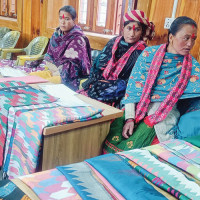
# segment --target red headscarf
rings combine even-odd
[[[139,10],[133,10],[131,11],[127,11],[129,12],[125,13],[124,18],[124,22],[129,21],[136,21],[144,24],[148,27],[146,31],[146,33],[143,39],[145,40],[147,39],[152,40],[155,35],[155,24],[154,26],[153,22],[149,22],[149,20],[146,16],[144,12]]]

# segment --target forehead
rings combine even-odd
[[[140,27],[137,22],[131,22],[125,26],[131,26],[131,27],[135,26],[135,28]]]
[[[65,15],[63,16],[67,17],[71,18],[71,14],[67,12],[63,11],[60,11],[59,16],[63,17],[61,16]]]
[[[184,25],[183,25],[179,31],[178,31],[176,35],[179,35],[177,34],[182,35],[186,35],[197,34],[197,29],[194,25],[186,24]]]

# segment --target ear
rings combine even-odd
[[[121,35],[124,36],[124,27],[122,27],[121,31]]]
[[[173,44],[173,39],[174,37],[170,32],[169,37],[169,43],[172,44]]]

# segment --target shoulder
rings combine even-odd
[[[150,53],[154,53],[155,55],[155,53],[159,48],[161,45],[157,45],[155,46],[149,46],[144,49],[144,51],[148,51]]]
[[[156,52],[159,48],[161,45],[156,45],[158,46],[153,46],[147,47],[142,51],[138,59],[142,61],[143,61],[146,60],[144,61],[150,60],[151,61]]]
[[[192,62],[193,66],[199,66],[200,68],[200,65],[198,61],[192,56]]]
[[[87,40],[85,36],[83,35],[78,35],[75,37],[71,38],[69,45],[74,45],[75,44],[80,47],[85,46],[86,46],[87,42]],[[69,42],[67,41],[66,41],[67,43]]]
[[[114,37],[108,41],[109,42],[105,45],[113,44],[114,44],[114,43],[119,36],[116,36]]]

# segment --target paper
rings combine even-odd
[[[44,91],[53,96],[59,98],[59,99],[56,103],[59,105],[66,107],[70,107],[87,106],[92,106],[88,104],[81,100],[77,97],[76,96],[77,93],[70,89],[66,86],[64,84],[48,85],[44,84],[46,85],[39,85]]]
[[[24,73],[20,70],[18,70],[13,68],[7,67],[3,67],[5,68],[0,68],[0,72],[2,76],[15,77],[22,77],[27,75]]]

